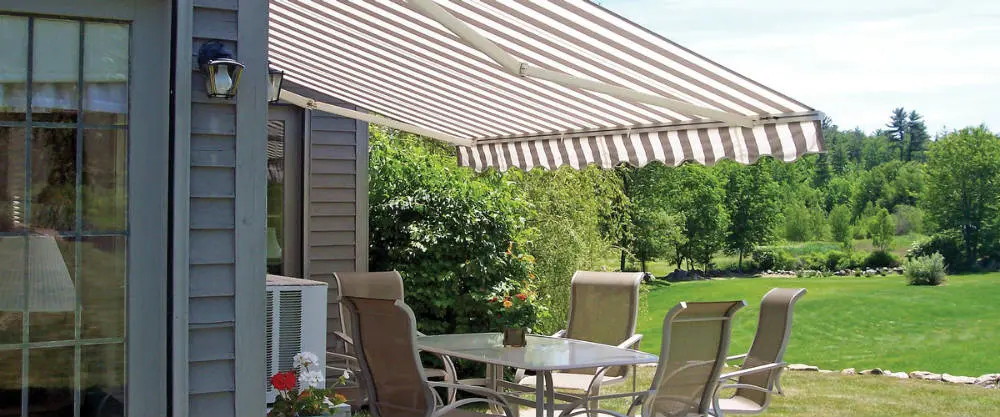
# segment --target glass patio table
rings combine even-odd
[[[536,371],[535,402],[531,403],[519,397],[506,396],[513,402],[521,405],[534,406],[537,417],[554,416],[556,409],[554,389],[552,385],[552,372],[584,368],[597,368],[609,366],[627,366],[658,362],[658,356],[639,351],[585,341],[547,336],[527,335],[527,342],[525,347],[514,347],[502,346],[502,333],[472,333],[423,336],[417,338],[418,348],[424,351],[488,364],[488,369],[486,382],[488,387],[502,394],[507,394],[497,389],[505,367]]]

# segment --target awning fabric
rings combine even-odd
[[[575,85],[512,72],[510,68],[420,7],[419,0],[376,0],[346,1],[270,0],[270,57],[272,65],[285,71],[286,80],[360,106],[388,118],[457,139],[459,163],[477,170],[569,166],[578,168],[591,163],[610,168],[623,162],[638,166],[657,160],[675,166],[687,160],[709,165],[726,158],[746,164],[768,155],[786,161],[823,150],[819,112],[649,31],[587,0],[513,0],[479,1],[436,0],[436,4],[525,67],[544,72],[556,72],[580,79],[674,100],[682,105],[667,107]]]

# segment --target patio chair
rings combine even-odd
[[[346,296],[382,298],[404,300],[404,289],[402,279],[397,271],[379,272],[350,273],[344,272],[334,274],[342,298]],[[327,368],[339,372],[345,372],[356,381],[361,377],[360,366],[357,356],[358,351],[352,335],[354,326],[350,314],[341,300],[340,305],[340,312],[341,330],[333,332],[339,343],[343,343],[345,353],[327,351],[328,364]],[[455,382],[456,371],[450,358],[436,355],[442,361],[445,369],[424,369],[424,373],[428,378],[437,379],[451,383]],[[358,382],[356,386],[360,394],[360,398],[355,398],[352,405],[359,406],[367,402],[363,382]],[[448,389],[448,400],[452,403],[456,394],[454,389]],[[332,359],[336,365],[330,364]]]
[[[738,371],[721,375],[722,389],[736,389],[732,396],[716,399],[715,408],[719,414],[757,414],[763,412],[768,406],[773,393],[781,394],[780,376],[787,364],[782,360],[791,334],[793,309],[796,301],[806,293],[806,289],[774,288],[762,297],[757,330],[749,351],[745,354],[730,356],[727,361],[743,360]]]
[[[636,273],[577,271],[572,278],[569,313],[567,329],[557,332],[551,336],[581,340],[633,349],[637,349],[643,335],[635,333],[639,301],[639,289],[643,274]],[[553,387],[557,389],[583,392],[584,397],[598,395],[602,386],[623,383],[632,371],[633,391],[635,391],[635,368],[627,366],[582,369],[552,374]],[[535,386],[536,376],[524,376],[524,370],[517,370],[515,380],[520,386]],[[599,404],[592,404],[595,409]]]
[[[657,367],[649,390],[636,393],[627,393],[596,396],[588,400],[629,397],[636,396],[625,415],[632,416],[638,407],[643,417],[678,417],[713,416],[713,399],[716,395],[721,371],[725,364],[726,355],[730,340],[732,316],[747,304],[743,301],[727,301],[723,302],[681,302],[670,310],[664,318],[661,350]],[[566,417],[581,414],[595,415],[602,414],[625,417],[619,412],[586,407],[588,399],[583,399],[569,405],[559,417]]]
[[[413,313],[400,299],[375,295],[359,296],[345,294],[342,298],[354,323],[353,336],[364,381],[370,396],[369,404],[371,413],[377,417],[481,417],[490,415],[457,408],[468,404],[483,403],[501,408],[506,417],[515,417],[515,413],[507,402],[496,393],[484,388],[437,382],[429,382],[422,366],[416,346],[416,325]],[[464,391],[483,398],[467,398],[445,405],[434,388],[446,388]]]

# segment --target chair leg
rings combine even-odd
[[[783,369],[779,369],[776,374],[775,380],[773,386],[774,384],[774,391],[779,395],[784,395],[784,393],[781,384],[781,376]]]
[[[600,410],[599,400],[590,400],[587,405],[588,410]],[[597,385],[592,392],[587,393],[588,396],[600,396],[600,385]],[[601,413],[588,413],[588,417],[598,417]]]

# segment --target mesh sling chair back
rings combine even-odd
[[[554,336],[586,341],[627,348],[637,348],[643,335],[635,333],[640,298],[639,293],[643,273],[577,271],[572,278],[569,313],[567,328],[554,334]],[[584,393],[583,398],[599,394],[602,386],[624,382],[634,369],[628,365],[618,367],[578,369],[552,374],[553,385],[556,389],[580,391]],[[520,385],[535,386],[536,376],[524,376],[523,371],[519,370],[515,379]],[[595,402],[592,407],[598,406]]]
[[[780,376],[787,364],[782,360],[791,335],[793,313],[795,304],[807,291],[803,288],[774,288],[763,296],[760,309],[756,334],[749,350],[746,354],[732,356],[726,359],[731,361],[743,359],[740,370],[722,375],[723,388],[737,388],[731,397],[717,398],[715,408],[719,414],[755,414],[763,412],[768,406],[773,393],[781,393]]]
[[[649,391],[639,392],[626,414],[631,416],[639,408],[643,417],[680,417],[713,416],[713,399],[716,395],[721,371],[724,366],[730,339],[732,317],[747,304],[743,301],[726,301],[722,302],[682,302],[673,307],[664,318],[661,350],[655,373]],[[562,417],[584,414],[593,415],[602,414],[620,417],[624,415],[614,411],[591,408],[576,408],[587,404],[582,400],[562,413]],[[596,396],[597,400],[635,396],[635,393]]]
[[[404,300],[404,288],[402,279],[398,271],[386,271],[384,272],[334,273],[341,299],[348,296],[360,298],[397,299]],[[343,346],[343,353],[331,350],[327,352],[328,368],[337,372],[346,372],[358,378],[364,376],[360,374],[360,365],[357,358],[358,354],[353,335],[354,323],[352,317],[345,304],[341,301],[339,306],[341,330],[333,332],[337,344]],[[446,358],[440,358],[444,364],[444,369],[425,369],[424,373],[429,378],[439,378],[445,382],[454,382],[455,371],[452,362]],[[366,388],[364,382],[359,382],[357,386],[359,392],[356,398],[352,398],[352,405],[359,406],[367,402]],[[448,399],[453,401],[455,394],[454,389],[448,389]]]
[[[514,412],[504,399],[493,392],[482,388],[427,381],[416,346],[416,323],[412,311],[401,300],[393,298],[359,297],[344,295],[342,299],[353,321],[353,337],[364,382],[370,395],[369,402],[371,413],[377,417],[463,417],[486,416],[486,414],[460,409],[458,407],[478,402],[496,406],[503,410],[506,417],[515,417]],[[434,389],[435,387],[459,389],[478,395],[483,398],[467,398],[445,405]]]

